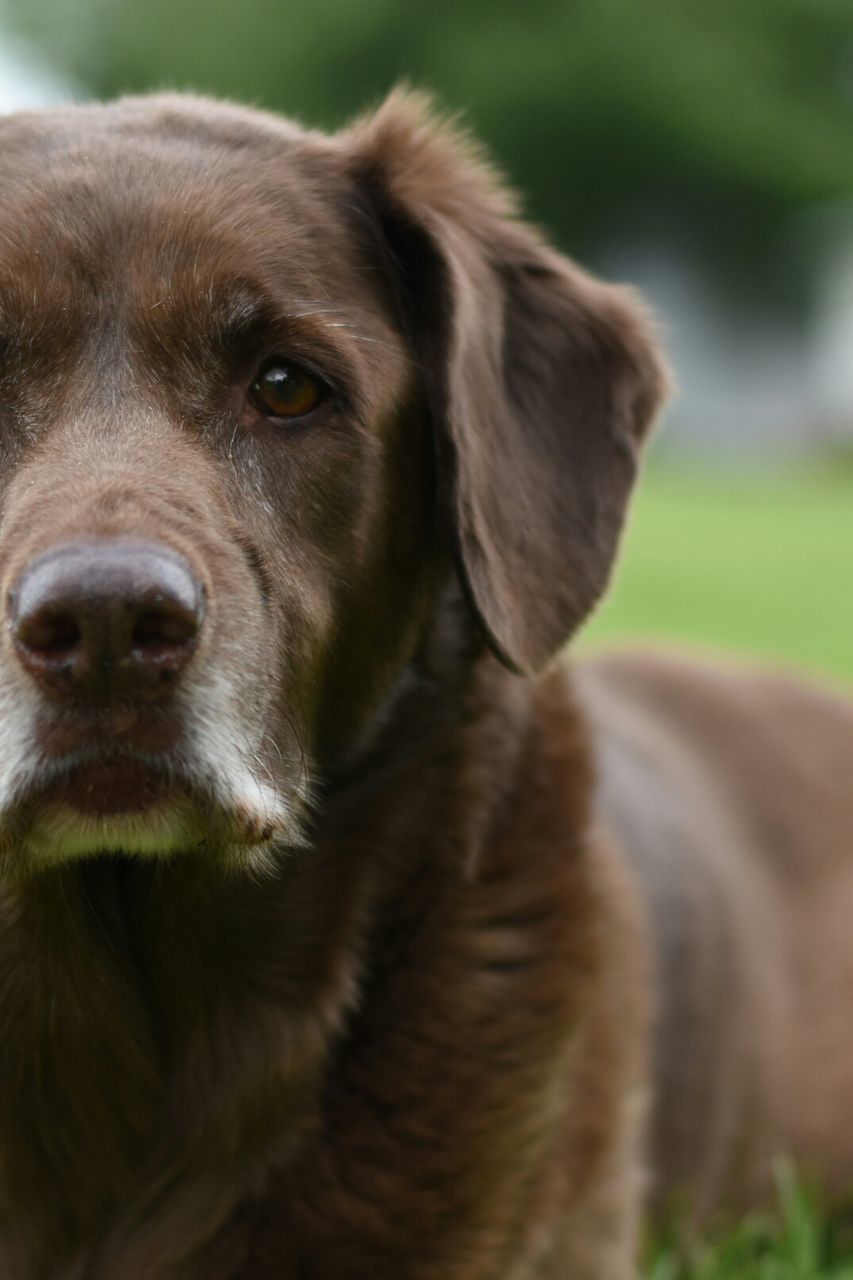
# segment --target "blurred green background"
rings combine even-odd
[[[802,668],[853,682],[853,466],[838,464],[770,470],[769,474],[694,471],[654,467],[637,494],[613,589],[582,636],[581,648],[628,638],[671,644],[687,642],[709,649],[721,649],[770,658],[777,665]]]
[[[636,635],[762,654],[853,680],[853,2],[846,0],[503,0],[442,0],[404,5],[388,0],[317,0],[301,5],[249,0],[0,0],[0,109],[54,98],[110,95],[167,86],[230,95],[332,128],[376,100],[402,77],[433,90],[445,108],[463,113],[525,196],[528,211],[562,247],[602,274],[638,282],[656,306],[682,389],[656,445],[634,513],[614,592],[585,634],[582,645]]]

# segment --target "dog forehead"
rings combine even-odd
[[[0,180],[5,194],[0,216],[0,270],[13,278],[34,273],[57,279],[70,264],[89,279],[110,275],[132,276],[135,264],[148,282],[185,266],[202,281],[213,260],[222,268],[274,277],[283,267],[322,288],[359,285],[352,249],[355,231],[350,181],[330,140],[265,114],[177,96],[14,115],[0,120]]]
[[[127,176],[142,165],[151,179],[153,163],[165,174],[173,163],[192,176],[213,166],[224,172],[230,164],[256,166],[296,160],[334,162],[339,153],[332,137],[304,128],[292,121],[260,111],[181,94],[125,98],[112,103],[77,105],[0,115],[0,170],[6,180],[29,169],[46,182],[59,170],[92,162],[113,170],[124,162]]]

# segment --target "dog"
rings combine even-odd
[[[474,143],[414,91],[396,90],[378,110],[330,137],[258,111],[172,94],[14,115],[0,120],[0,579],[4,617],[0,670],[0,1276],[14,1280],[619,1280],[635,1274],[640,1219],[677,1201],[691,1223],[768,1200],[775,1156],[787,1154],[841,1197],[852,1181],[853,1001],[853,707],[842,697],[758,671],[645,654],[604,657],[566,668],[559,654],[605,590],[643,443],[669,387],[651,324],[631,291],[598,282],[544,243]]]

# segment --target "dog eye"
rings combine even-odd
[[[295,363],[284,360],[277,360],[264,367],[251,387],[251,397],[256,408],[267,417],[291,419],[303,416],[315,409],[325,397],[327,389],[322,381]]]

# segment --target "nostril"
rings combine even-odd
[[[185,611],[179,608],[161,608],[147,609],[137,620],[132,630],[132,644],[134,649],[143,651],[151,656],[160,652],[166,653],[170,650],[185,648],[194,642],[197,636],[199,627],[199,617],[196,611]]]
[[[77,619],[67,610],[58,611],[46,608],[29,615],[19,621],[16,631],[17,643],[34,654],[47,660],[60,659],[72,653],[80,645],[82,634]]]

